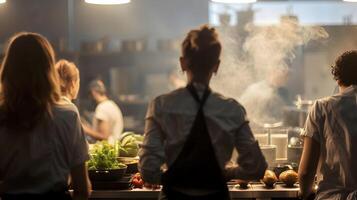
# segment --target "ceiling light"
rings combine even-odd
[[[242,3],[254,3],[258,1],[256,0],[211,0],[212,2],[221,3],[235,4]]]
[[[86,3],[94,4],[103,5],[111,5],[126,4],[131,2],[131,0],[85,0]]]
[[[6,2],[6,0],[0,0],[0,4],[2,4]]]
[[[349,2],[357,2],[357,0],[344,0],[342,1]]]

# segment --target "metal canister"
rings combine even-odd
[[[274,167],[276,164],[276,146],[274,145],[261,145],[260,147],[263,154],[269,166],[270,167]]]

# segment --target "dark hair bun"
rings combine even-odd
[[[193,73],[198,74],[204,74],[208,75],[211,71],[214,66],[218,63],[221,51],[221,45],[218,39],[218,35],[215,29],[211,28],[207,25],[203,25],[201,28],[192,30],[188,33],[185,39],[182,44],[182,55],[188,62],[188,66]]]
[[[218,35],[215,30],[214,28],[211,28],[206,25],[203,25],[199,30],[191,32],[192,33],[191,38],[191,47],[196,50],[201,50],[207,48],[213,44],[218,42]]]

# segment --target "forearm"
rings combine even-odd
[[[140,172],[143,179],[145,183],[153,184],[157,184],[157,185],[161,184],[161,181],[162,171],[158,170],[159,171],[152,171],[141,169],[140,168]]]
[[[103,133],[96,131],[88,126],[84,125],[83,124],[83,129],[85,133],[86,134],[97,140],[107,140],[108,138],[109,137],[105,134],[101,134]]]
[[[86,164],[81,164],[83,165],[80,165],[71,170],[72,181],[73,185],[73,194],[72,196],[73,200],[86,200],[90,197],[91,191],[92,190],[91,183],[88,176],[88,172]]]
[[[239,167],[241,166],[226,168],[225,172],[225,176],[227,180],[234,179],[244,180],[245,181],[258,180],[262,178],[263,178],[267,165],[265,162],[257,162],[256,165],[249,168]]]
[[[320,148],[318,143],[311,138],[305,136],[304,141],[304,147],[300,163],[299,170],[299,178],[298,176],[300,187],[300,191],[301,195],[305,198],[309,196],[314,191],[313,189],[314,179],[316,172],[320,154]]]
[[[153,146],[150,146],[145,142],[139,152],[139,156],[140,158],[138,167],[144,182],[152,184],[161,184],[161,178],[163,171],[162,173],[161,167],[163,163],[164,157],[164,151],[161,146],[157,145]]]
[[[313,187],[314,185],[314,175],[313,175],[310,173],[301,173],[300,171],[299,175],[300,193],[300,194],[305,200],[311,193],[315,192]]]
[[[237,167],[234,167],[226,169],[228,178],[231,178],[245,180],[249,181],[250,180],[257,180],[261,179],[264,175],[265,171],[267,167],[267,164],[257,142],[253,142],[255,143],[247,144],[240,144],[239,148],[238,149],[239,156],[237,161],[238,165]]]
[[[267,164],[263,155],[259,147],[259,145],[255,139],[249,126],[248,122],[244,122],[241,126],[235,133],[235,146],[238,153],[238,157],[237,162],[238,166],[233,168],[227,169],[228,178],[246,180],[244,181],[254,180],[258,180],[264,176],[265,171],[267,167]]]
[[[86,194],[79,192],[74,191],[73,194],[72,199],[75,200],[87,200],[88,199],[90,195],[88,194]]]

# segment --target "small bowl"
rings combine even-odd
[[[239,185],[239,189],[248,189],[248,182],[243,182],[245,183],[241,183],[237,184]]]
[[[108,170],[89,170],[89,177],[91,181],[116,181],[122,178],[126,172],[127,168],[127,166],[124,168]]]
[[[134,174],[138,172],[138,164],[139,160],[137,158],[123,157],[118,157],[118,161],[123,163],[124,164],[128,166],[126,173],[129,174]]]

